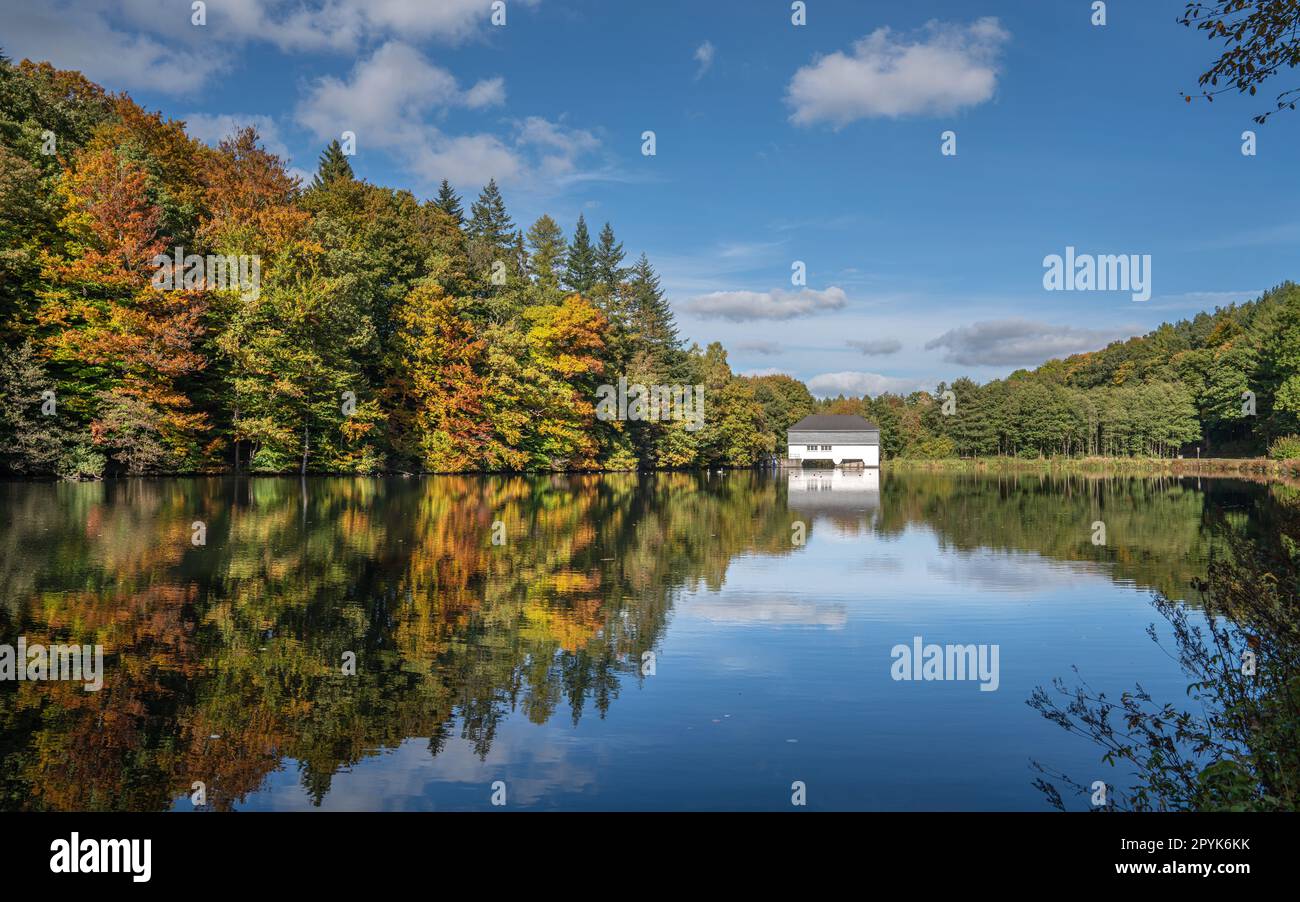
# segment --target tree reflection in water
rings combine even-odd
[[[683,589],[720,589],[735,555],[797,555],[790,526],[803,519],[809,529],[888,536],[922,524],[955,548],[1012,548],[1109,567],[1114,579],[1182,593],[1206,547],[1204,520],[1210,496],[1188,483],[1152,480],[985,478],[867,473],[818,475],[736,471],[713,475],[680,473],[489,477],[127,480],[80,484],[0,484],[0,641],[99,643],[105,647],[105,686],[99,693],[84,692],[80,683],[0,682],[0,783],[4,809],[167,809],[205,774],[208,803],[219,810],[234,807],[287,759],[298,761],[303,784],[317,803],[327,795],[334,774],[411,737],[428,737],[433,756],[459,736],[486,757],[500,724],[514,711],[539,724],[566,712],[575,724],[586,713],[604,717],[623,687],[641,680],[641,656],[661,641],[674,600]],[[1086,527],[1100,508],[1124,545],[1092,547]],[[1261,493],[1237,483],[1216,496],[1229,510]],[[195,520],[206,523],[206,545],[190,543]],[[356,654],[356,676],[342,672],[345,652]],[[495,521],[505,523],[506,542],[491,544]]]

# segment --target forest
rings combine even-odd
[[[825,399],[818,405],[827,412],[859,414],[880,425],[883,457],[939,458],[1007,455],[1020,457],[1107,456],[1165,457],[1200,450],[1205,457],[1271,456],[1288,459],[1300,458],[1300,286],[1290,281],[1266,292],[1256,301],[1216,309],[1090,353],[1077,354],[980,385],[965,377],[938,386],[935,392]],[[942,396],[951,391],[947,414]]]
[[[171,121],[72,72],[0,56],[0,470],[26,477],[94,478],[108,474],[259,472],[345,473],[608,470],[750,467],[781,452],[787,426],[815,410],[861,414],[881,425],[884,457],[1174,455],[1199,445],[1208,455],[1300,455],[1300,288],[1287,282],[1257,299],[981,385],[964,378],[904,397],[814,399],[802,382],[785,375],[745,376],[733,372],[721,343],[685,345],[651,261],[627,253],[608,222],[596,234],[581,215],[570,236],[547,214],[525,228],[513,221],[495,180],[468,202],[445,181],[430,200],[358,179],[338,141],[325,148],[310,184],[301,184],[248,128],[209,148]],[[680,421],[607,419],[595,415],[600,385],[703,386],[702,428]],[[160,281],[159,259],[242,261],[237,274],[176,271]]]
[[[523,229],[513,222],[495,181],[466,204],[445,181],[431,200],[357,179],[338,141],[326,148],[311,184],[301,185],[248,129],[212,148],[187,136],[184,128],[68,71],[0,59],[0,392],[4,466],[15,474],[93,477],[106,473],[468,471],[567,470],[749,466],[773,451],[787,425],[814,407],[806,388],[788,377],[743,378],[733,374],[721,344],[684,348],[655,270],[644,255],[632,260],[607,223],[594,235],[581,216],[569,240],[549,215]],[[594,416],[598,386],[623,377],[631,383],[704,386],[704,423],[602,420]],[[256,260],[257,290],[177,271],[172,288],[159,287],[157,257]]]

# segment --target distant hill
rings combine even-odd
[[[1223,307],[1090,352],[1051,361],[981,385],[966,377],[905,397],[886,395],[873,399],[839,397],[821,402],[822,410],[862,414],[881,423],[886,456],[944,457],[954,455],[1013,454],[1023,456],[1093,454],[1169,456],[1199,446],[1206,455],[1262,454],[1273,445],[1289,455],[1296,446],[1285,441],[1300,431],[1300,286],[1287,281],[1251,302]]]

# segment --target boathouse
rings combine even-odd
[[[835,465],[858,464],[868,467],[878,467],[880,458],[880,432],[878,426],[859,416],[814,414],[806,417],[792,425],[787,432],[788,460],[792,465],[801,465],[806,461],[829,461]]]

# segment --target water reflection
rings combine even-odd
[[[785,470],[789,508],[812,518],[823,517],[832,521],[871,522],[880,506],[880,469],[811,468]]]
[[[538,800],[562,780],[570,792],[595,792],[598,746],[537,729],[598,722],[608,743],[636,732],[639,754],[664,729],[665,755],[683,747],[668,727],[696,704],[739,705],[744,686],[675,683],[688,669],[660,670],[658,694],[644,693],[646,652],[661,652],[678,611],[690,618],[681,635],[705,637],[708,655],[736,671],[788,668],[812,687],[832,677],[826,636],[851,633],[855,611],[845,598],[871,589],[836,556],[832,592],[810,580],[773,590],[762,581],[845,541],[860,570],[897,574],[916,553],[896,541],[917,528],[954,555],[991,550],[1084,564],[1116,582],[1181,593],[1211,546],[1204,518],[1211,505],[1239,517],[1271,496],[1257,485],[1218,483],[1200,492],[1182,483],[960,479],[865,471],[399,479],[121,480],[96,484],[0,484],[0,642],[75,642],[105,645],[104,691],[87,694],[78,683],[0,682],[0,807],[7,809],[161,809],[186,806],[193,780],[203,779],[211,808],[253,803],[289,783],[320,805],[344,771],[382,768],[385,776],[360,794],[338,793],[354,807],[428,806],[429,797],[388,795],[395,771],[438,757],[467,771],[508,749],[546,773],[520,773],[517,783]],[[801,630],[777,643],[745,648],[728,630],[755,626]],[[1114,544],[1092,547],[1087,526],[1103,508]],[[792,544],[791,525],[808,523],[808,547]],[[646,762],[651,777],[672,780],[666,764]],[[206,526],[206,545],[193,544],[195,520]],[[737,586],[728,580],[741,561],[748,570]],[[505,544],[491,542],[497,522],[504,524]],[[356,656],[356,675],[343,671],[349,654]]]

